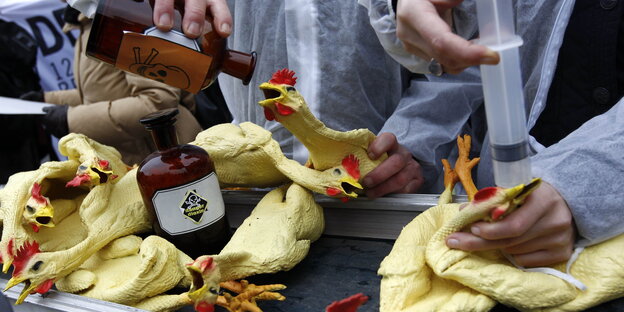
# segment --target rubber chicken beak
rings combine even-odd
[[[193,301],[196,301],[200,299],[201,298],[201,294],[205,292],[206,291],[205,289],[209,286],[205,285],[200,288],[193,291],[189,291],[188,293],[188,297]]]
[[[361,184],[355,179],[349,176],[346,176],[341,179],[340,178],[341,186],[346,196],[354,198],[355,198],[359,195],[355,192],[355,188],[356,189],[362,190],[363,188]]]
[[[191,264],[186,266],[187,269],[191,275],[193,279],[193,281],[191,285],[191,288],[188,293],[189,298],[194,301],[198,300],[202,291],[207,287],[203,282],[201,278],[201,274],[202,274],[201,270],[196,266]],[[196,289],[192,289],[199,286],[195,284],[201,284],[202,287]]]
[[[528,195],[538,188],[541,183],[541,178],[534,178],[530,182],[526,184],[522,184],[505,190],[505,195],[507,200],[512,201],[516,204],[522,204],[525,200]]]
[[[517,198],[523,191],[525,187],[524,183],[510,188],[504,189],[504,192],[505,202],[511,201]]]
[[[7,283],[4,290],[5,292],[11,288],[19,284],[24,281],[24,279],[16,278],[17,277],[12,277]]]
[[[13,261],[11,260],[6,260],[5,262],[4,260],[2,271],[3,273],[7,273],[9,271],[10,267],[11,266]]]
[[[96,185],[100,184],[100,176],[95,171],[90,168],[87,171],[87,173],[89,176],[93,184]]]
[[[100,160],[96,157],[93,161],[93,164],[81,164],[78,169],[75,178],[71,181],[73,186],[77,186],[83,183],[87,183],[91,186],[95,186],[109,181],[113,175],[113,171],[109,167],[108,162],[106,165],[102,165]],[[88,180],[84,179],[88,176]]]
[[[33,216],[33,218],[38,225],[43,226],[50,227],[54,227],[55,225],[53,221],[54,209],[52,205],[48,204],[43,207],[42,208],[37,210]]]
[[[36,284],[31,284],[29,280],[28,279],[20,278],[14,276],[8,281],[4,291],[6,291],[11,288],[25,281],[25,285],[15,303],[17,305],[23,303],[23,302],[28,296],[30,294],[34,292],[38,285]]]
[[[218,293],[218,289],[212,288],[208,288],[212,285],[206,284],[202,278],[202,269],[194,265],[190,265],[186,267],[192,277],[193,281],[189,290],[187,293],[188,298],[200,305],[203,301],[203,304],[213,305],[217,301]],[[206,300],[199,301],[204,298]]]
[[[25,286],[24,288],[17,299],[15,303],[17,305],[23,303],[23,302],[28,296],[28,295],[32,293],[36,287],[36,285],[31,285],[29,286]]]
[[[284,98],[284,91],[283,87],[269,83],[265,82],[265,83],[260,84],[259,88],[263,91],[266,99],[258,102],[258,104],[264,107],[271,105],[276,102],[278,102]]]
[[[512,212],[522,205],[526,199],[527,196],[536,189],[541,184],[541,179],[535,177],[530,183],[526,184],[521,184],[514,187],[503,190],[504,198],[504,202],[491,211],[489,221],[494,221],[498,220],[503,216]]]

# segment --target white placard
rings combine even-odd
[[[42,109],[47,106],[53,106],[54,104],[22,100],[13,98],[5,97],[0,96],[0,114],[19,115],[26,114],[30,115],[34,115],[45,114]]]

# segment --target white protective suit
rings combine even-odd
[[[579,245],[588,245],[600,242],[624,232],[621,186],[624,182],[624,102],[621,100],[608,111],[591,119],[559,142],[546,148],[531,136],[530,143],[533,155],[531,159],[533,175],[541,178],[554,186],[565,199],[572,211],[580,235],[584,238]],[[413,81],[394,114],[388,121],[382,131],[394,132],[402,143],[410,148],[416,157],[425,165],[436,165],[427,171],[429,180],[436,179],[441,170],[439,157],[448,153],[457,135],[463,133],[476,134],[485,139],[481,146],[481,157],[477,178],[477,187],[494,186],[487,134],[473,127],[478,124],[474,119],[482,108],[483,96],[478,81],[478,68],[470,68],[459,76],[428,77],[432,81]],[[528,115],[527,122],[528,130],[533,127],[544,109],[567,24],[574,6],[574,0],[552,0],[546,1],[518,0],[514,2],[517,34],[523,38],[524,44],[520,48],[524,94]],[[368,8],[372,23],[383,42],[393,43],[395,50],[400,42],[394,39],[396,26],[395,17],[388,0],[358,0]],[[464,38],[472,38],[476,35],[477,23],[474,2],[467,0],[454,11],[455,27]],[[464,80],[468,82],[459,86],[446,83],[447,77],[453,82]],[[405,63],[405,58],[396,57],[401,61]],[[396,129],[408,129],[401,132]]]
[[[262,109],[257,103],[265,98],[257,86],[269,80],[278,69],[287,68],[293,70],[298,78],[295,88],[301,92],[314,115],[332,129],[345,131],[360,128],[367,128],[377,135],[394,110],[401,95],[400,65],[384,52],[368,20],[367,10],[355,1],[282,0],[278,1],[244,0],[229,0],[228,4],[234,20],[233,32],[228,39],[228,48],[240,51],[257,51],[258,57],[254,74],[248,86],[243,86],[240,80],[224,74],[219,76],[219,83],[235,123],[250,121],[271,131],[274,139],[279,142],[285,155],[302,163],[307,160],[307,151],[279,122],[266,120]]]

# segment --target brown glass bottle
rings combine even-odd
[[[151,133],[158,150],[145,158],[138,168],[137,180],[145,204],[150,212],[153,222],[153,228],[156,234],[166,239],[188,255],[194,258],[201,255],[218,254],[230,237],[230,227],[225,215],[224,205],[213,163],[206,151],[198,146],[186,144],[178,145],[174,124],[179,110],[172,108],[150,114],[139,120]]]
[[[226,40],[213,31],[211,23],[207,23],[202,36],[194,41],[182,35],[181,18],[183,14],[183,5],[176,5],[172,32],[161,32],[156,29],[153,22],[153,0],[100,0],[98,6],[87,45],[86,54],[122,69],[196,93],[212,84],[220,72],[239,78],[245,85],[249,83],[254,71],[256,58],[255,51],[250,54],[227,49]]]

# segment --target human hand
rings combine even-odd
[[[571,212],[565,201],[553,186],[542,181],[541,185],[529,195],[523,205],[500,221],[491,223],[485,222],[477,222],[470,226],[471,233],[465,232],[456,232],[446,238],[447,247],[470,251],[500,249],[511,255],[518,265],[530,267],[550,265],[568,260],[572,254],[576,231]]]
[[[19,96],[20,99],[25,100],[39,102],[44,102],[44,95],[42,91],[29,91]]]
[[[46,113],[43,117],[42,121],[44,125],[47,132],[53,135],[58,138],[61,138],[69,133],[67,117],[68,111],[68,105],[55,105],[53,106],[48,106],[43,108],[43,111]]]
[[[372,159],[377,159],[386,152],[389,157],[364,177],[362,183],[366,190],[366,193],[369,198],[376,198],[391,193],[414,193],[423,185],[424,179],[420,165],[412,156],[411,152],[406,148],[398,143],[395,135],[390,133],[381,133],[376,139],[371,142],[368,148],[369,157]]]
[[[402,42],[407,51],[425,60],[434,59],[441,64],[444,72],[455,74],[459,73],[468,67],[481,64],[498,64],[500,55],[486,47],[472,43],[453,33],[451,28],[452,20],[452,9],[464,0],[400,0],[396,8],[397,22],[397,36]]]
[[[207,13],[213,18],[213,23],[215,30],[220,36],[225,38],[230,35],[232,27],[232,18],[228,7],[225,0],[184,0],[184,13],[182,25],[182,29],[188,37],[195,38],[202,34]],[[174,1],[179,2],[182,0],[155,0],[153,14],[154,24],[161,30],[168,31],[173,27],[174,5]]]

